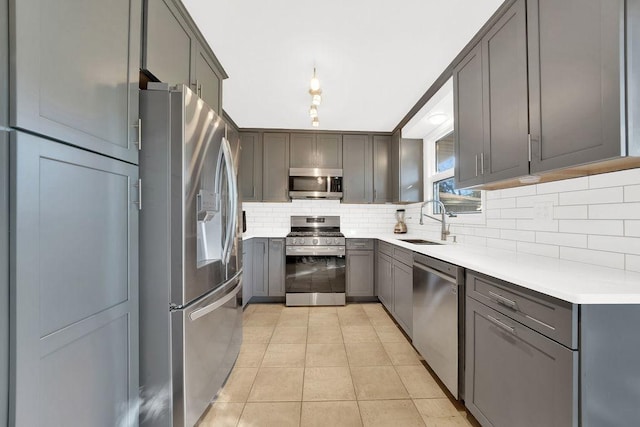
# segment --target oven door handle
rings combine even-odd
[[[328,247],[316,246],[312,247],[288,246],[286,248],[286,256],[345,256],[345,246],[334,247],[336,246]]]

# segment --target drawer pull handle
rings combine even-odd
[[[490,315],[487,315],[488,320],[489,320],[496,325],[502,329],[510,333],[515,335],[515,329],[512,327],[502,322],[494,317]]]
[[[556,328],[550,325],[539,320],[528,315],[526,315],[526,318],[535,322],[543,326],[555,331]]]
[[[498,303],[506,306],[514,310],[517,310],[517,303],[514,301],[504,297],[491,291],[489,291],[490,296],[491,296],[496,299]]]

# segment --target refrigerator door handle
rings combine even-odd
[[[227,222],[226,233],[222,254],[222,263],[226,265],[229,263],[233,242],[235,235],[235,231],[237,224],[238,205],[237,192],[237,179],[235,173],[230,145],[227,139],[223,136],[218,159],[216,181],[216,187],[218,194],[221,194],[222,170],[223,163],[227,173],[227,180],[229,188],[229,195],[232,208],[230,215],[230,221]]]
[[[224,305],[235,297],[239,293],[242,288],[242,279],[241,275],[237,275],[233,280],[240,276],[237,285],[233,289],[233,290],[221,298],[210,304],[204,307],[198,309],[193,312],[189,315],[190,320],[194,321],[210,313],[220,307]]]

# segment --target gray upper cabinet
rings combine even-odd
[[[288,193],[289,151],[289,133],[269,133],[267,132],[263,134],[263,201],[268,202],[286,202],[290,201]]]
[[[9,425],[8,418],[9,364],[9,268],[8,264],[9,254],[9,246],[8,238],[9,234],[8,201],[9,170],[8,159],[8,133],[4,131],[0,130],[0,314],[0,359],[0,425]]]
[[[455,172],[456,187],[461,188],[473,186],[484,182],[480,163],[482,159],[484,147],[484,134],[483,111],[484,106],[483,95],[482,54],[482,47],[480,43],[456,66],[453,72],[454,102]]]
[[[268,292],[269,296],[285,296],[285,238],[269,238],[268,273]]]
[[[15,376],[12,384],[11,425],[29,426],[44,425],[74,425],[113,426],[125,422],[128,426],[137,424],[137,410],[132,396],[138,396],[138,216],[138,168],[131,164],[20,132],[13,132],[10,147],[10,243],[12,275],[10,279],[13,338],[11,371]]]
[[[625,1],[621,0],[566,0],[562,2],[551,0],[531,0],[527,2],[529,57],[530,120],[532,147],[531,172],[546,171],[606,159],[620,155],[621,131],[624,127],[622,117],[621,67],[624,63],[624,39],[622,15]]]
[[[373,158],[371,137],[368,135],[343,135],[343,161],[348,167],[343,170],[343,203],[371,203],[373,199]]]
[[[0,28],[5,29],[0,32],[0,126],[8,126],[9,120],[9,101],[8,97],[9,93],[9,78],[8,74],[9,68],[9,54],[8,49],[9,45],[8,38],[8,2],[3,0],[0,4]]]
[[[392,201],[391,186],[391,137],[382,135],[373,135],[373,176],[374,188],[373,203],[386,203]]]
[[[525,0],[518,0],[500,20],[492,28],[482,41],[483,90],[484,146],[480,168],[485,181],[493,182],[525,175],[529,172],[528,145],[528,113],[526,15]]]
[[[262,167],[263,155],[261,135],[255,132],[240,132],[240,141],[241,150],[239,171],[240,189],[243,202],[254,202],[262,200]]]
[[[401,131],[397,130],[391,137],[391,198],[394,203],[402,203],[419,202],[423,200],[423,141],[419,139],[405,139],[401,137]]]
[[[195,37],[184,19],[176,7],[172,0],[146,0],[144,16],[144,39],[142,61],[142,68],[148,71],[159,80],[173,84],[180,84],[190,85],[191,81],[192,55],[196,42]]]
[[[222,111],[222,81],[228,77],[217,59],[183,5],[179,0],[145,0],[144,17],[144,31],[142,55],[142,69],[158,80],[172,85],[177,84],[184,84],[188,86],[195,92],[213,109],[220,115]]]
[[[10,35],[11,63],[11,91],[10,124],[15,127],[63,141],[89,150],[134,163],[138,162],[137,142],[139,70],[140,66],[141,0],[117,0],[105,2],[53,2],[45,0],[21,0],[12,2],[12,31]]]
[[[342,168],[342,135],[337,134],[291,133],[290,168],[304,168],[308,167],[323,168]]]

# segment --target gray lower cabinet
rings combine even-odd
[[[407,265],[395,259],[393,265],[394,299],[394,310],[395,318],[409,336],[412,337],[413,313],[413,273],[412,266]]]
[[[12,2],[12,21],[10,39],[12,84],[10,112],[11,126],[66,142],[79,147],[133,163],[138,163],[137,139],[141,26],[141,0],[119,0],[104,2],[53,2],[46,0],[21,0]]]
[[[220,114],[222,113],[222,81],[228,77],[196,25],[180,0],[145,0],[143,23],[143,30],[142,69],[152,76],[161,81],[171,84],[184,84],[188,86],[195,92],[213,109]]]
[[[349,135],[347,134],[343,136],[343,163],[348,166],[343,169],[343,203],[371,203],[373,200],[373,159],[371,136],[367,135]]]
[[[263,188],[262,193],[264,202],[286,202],[290,201],[288,190],[289,162],[289,133],[273,133],[265,132],[263,135]]]
[[[285,238],[269,238],[268,269],[268,296],[285,296],[285,265],[286,261],[285,254]]]
[[[269,296],[269,291],[268,281],[269,275],[268,252],[269,239],[265,238],[254,238],[252,244],[252,271],[253,275],[252,279],[253,289],[252,296]]]
[[[242,302],[244,307],[247,305],[253,296],[253,239],[248,239],[242,241],[243,253],[243,297]]]
[[[375,295],[374,290],[374,268],[375,262],[374,255],[374,240],[370,239],[348,239],[346,245],[346,297],[372,297]]]
[[[9,425],[8,419],[9,363],[9,267],[8,263],[9,257],[9,244],[8,240],[9,234],[8,202],[9,170],[8,155],[9,157],[8,137],[8,133],[0,130],[0,314],[0,349],[0,425]]]
[[[378,244],[376,273],[377,295],[380,300],[402,328],[408,335],[412,337],[413,321],[413,252],[379,240]]]
[[[262,190],[263,172],[262,168],[263,156],[261,135],[256,132],[240,132],[240,144],[241,150],[239,172],[239,187],[243,202],[258,202],[262,200]]]
[[[530,427],[546,426],[551,427],[578,426],[574,403],[577,399],[577,372],[578,352],[567,348],[471,298],[466,298],[466,369],[465,404],[483,426],[506,427],[515,426]]]
[[[138,368],[138,191],[138,168],[134,165],[20,132],[11,133],[10,153],[10,211],[11,295],[13,339],[10,356],[12,380],[9,425],[29,426],[44,425],[75,425],[108,426],[137,424]],[[75,17],[76,8],[59,8]]]
[[[393,259],[384,253],[378,252],[377,256],[376,271],[377,294],[379,299],[390,312],[393,312],[393,297],[394,293],[393,284]]]
[[[401,137],[401,131],[397,130],[391,138],[391,202],[398,203],[420,202],[424,200],[423,188],[423,140],[419,139],[407,139]]]

